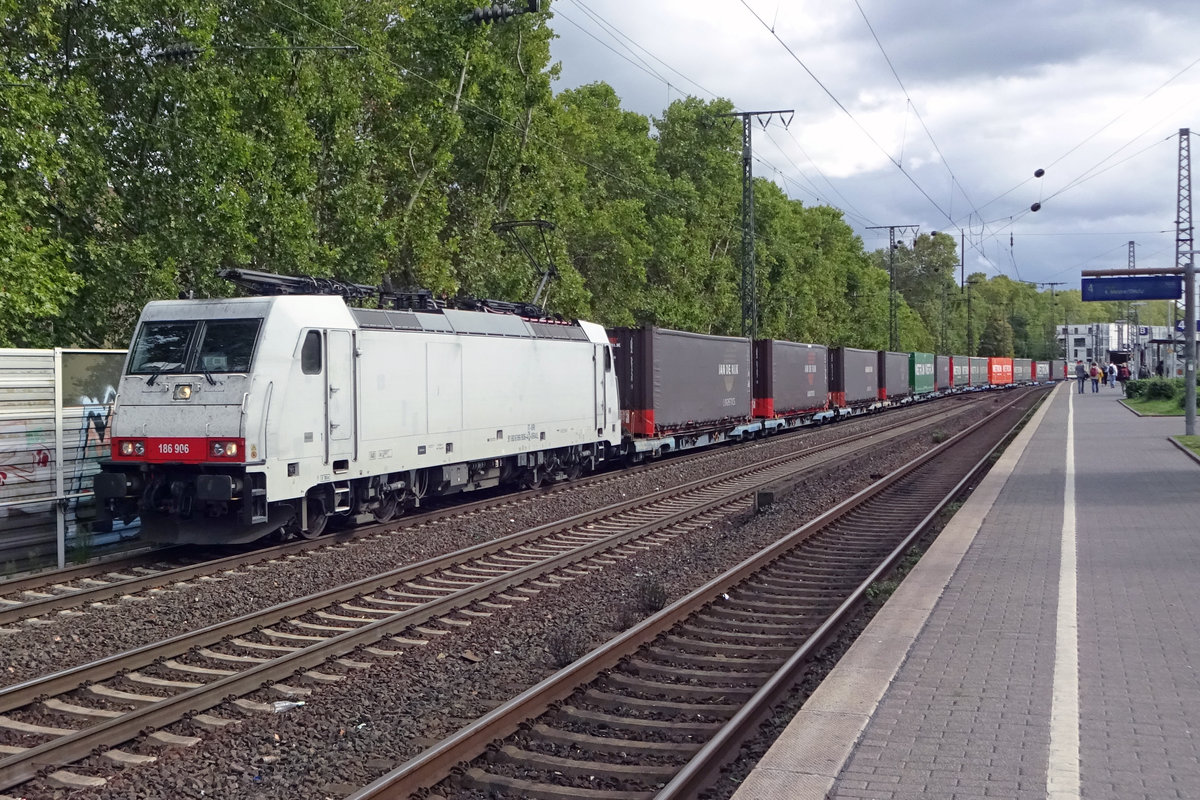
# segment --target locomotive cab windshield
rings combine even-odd
[[[145,322],[139,331],[134,344],[127,371],[130,375],[148,375],[150,383],[161,374],[179,374],[248,373],[251,368],[262,320],[254,319],[219,319]]]

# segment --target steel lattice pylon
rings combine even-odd
[[[741,256],[742,266],[741,283],[742,335],[757,339],[758,329],[757,286],[755,267],[754,238],[754,216],[752,131],[750,123],[752,118],[758,118],[765,129],[774,115],[779,115],[785,128],[790,124],[794,111],[790,109],[723,114],[718,116],[737,118],[742,121],[743,190],[742,205],[742,243]]]
[[[1190,153],[1190,129],[1184,128],[1179,130],[1179,174],[1178,172],[1176,267],[1183,270],[1184,310],[1183,343],[1185,403],[1185,435],[1195,435],[1196,403],[1196,370],[1195,357],[1196,315],[1194,285],[1194,264],[1195,252],[1192,242]]]

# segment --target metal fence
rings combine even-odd
[[[58,348],[51,350],[15,349],[0,350],[0,575],[48,565],[55,557],[60,568],[70,559],[79,560],[97,550],[137,537],[137,523],[96,524],[91,477],[99,471],[98,461],[107,455],[109,424],[126,351],[115,350],[79,350]]]

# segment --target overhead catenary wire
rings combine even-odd
[[[686,208],[678,199],[662,193],[643,183],[634,181],[605,169],[575,154],[558,144],[534,133],[525,131],[513,123],[462,97],[458,101],[460,105],[488,118],[518,134],[526,134],[531,141],[536,141],[570,159],[607,177],[662,200],[671,207]],[[454,96],[452,91],[417,73],[376,49],[358,42],[346,32],[338,30],[303,12],[283,0],[271,0],[275,3],[340,38],[358,46],[365,52],[376,54],[392,65],[403,75],[422,82],[448,98]],[[726,226],[730,233],[741,234],[741,226],[730,220]],[[772,238],[760,234],[757,238],[771,246]]]
[[[802,155],[806,158],[813,168],[829,188],[842,202],[840,208],[846,215],[862,221],[867,226],[874,225],[874,222],[851,203],[829,179],[802,146],[790,126],[784,129]],[[771,135],[768,130],[767,137],[800,175],[803,171]],[[826,200],[821,201],[832,207],[839,208],[839,206]]]
[[[789,55],[812,79],[833,102],[860,130],[866,137],[946,220],[949,224],[957,229],[962,228],[952,217],[925,189],[908,170],[879,143],[865,126],[827,86],[820,80],[797,54],[749,4],[746,0],[741,0],[742,4],[785,50]],[[972,248],[977,250],[986,258],[981,248],[972,242]]]
[[[635,48],[698,89],[711,100],[720,96],[636,41],[595,11],[583,0],[573,0],[573,4],[581,9],[595,23],[616,40],[625,42],[631,53]],[[851,204],[824,175],[816,164],[809,158],[814,168],[844,203],[840,207],[823,196],[814,184],[812,188],[817,201],[838,209],[848,216],[864,220],[869,219]],[[665,83],[668,88],[682,89],[671,82],[639,58],[644,68],[635,63],[587,30],[576,21],[568,19],[571,23],[610,50],[647,74]],[[803,177],[803,172],[771,135],[770,130],[764,127],[764,131],[780,153]],[[784,176],[786,172],[760,154],[755,154],[755,160],[765,165],[777,175]],[[564,16],[560,7],[556,12],[556,16]],[[795,140],[789,126],[785,130]]]
[[[1169,78],[1094,131],[1069,148],[1061,155],[1049,162],[1048,167],[1055,166],[1114,124],[1198,65],[1200,65],[1200,58],[1196,58]],[[1012,187],[983,204],[980,208],[986,208],[1024,186],[1035,177],[1031,175]],[[1140,138],[1144,133],[1135,138]]]
[[[932,133],[926,124],[910,94],[865,12],[859,0],[855,0],[855,4],[877,46],[884,58],[893,76],[903,92],[909,107],[918,121],[938,156],[941,163],[946,169],[951,178],[953,185],[957,186],[965,199],[975,213],[979,215],[979,210],[971,199],[958,179]]]

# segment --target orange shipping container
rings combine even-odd
[[[989,383],[993,385],[1008,385],[1013,383],[1013,358],[992,357],[988,359],[988,365]]]

